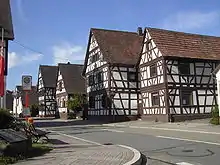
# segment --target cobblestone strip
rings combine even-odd
[[[54,149],[49,153],[45,155],[20,162],[16,163],[18,165],[40,165],[38,164],[49,165],[53,164],[62,165],[117,165],[132,165],[137,158],[140,153],[136,150],[126,146],[114,145],[102,145],[98,143],[79,138],[69,135],[68,136],[58,132],[54,132],[48,137],[51,139],[56,141],[61,144],[54,144]]]

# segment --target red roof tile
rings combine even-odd
[[[150,34],[153,40],[161,52],[163,56],[181,57],[186,58],[208,59],[213,60],[220,60],[220,37],[202,35],[194,34],[165,30],[153,28],[146,28]]]
[[[98,29],[96,29],[92,28],[91,31],[93,34],[100,48],[100,49],[103,54],[105,60],[110,63],[132,64],[134,65],[137,63],[140,51],[141,51],[143,36],[141,36],[134,32],[129,32],[112,30]]]

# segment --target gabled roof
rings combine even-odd
[[[200,59],[215,60],[220,60],[220,37],[211,36],[195,34],[186,33],[160,29],[152,28],[146,28],[145,31],[147,30],[158,48],[161,52],[163,56],[177,57],[186,58]]]
[[[83,74],[84,75],[86,70],[88,59],[90,42],[92,34],[93,34],[101,51],[103,55],[103,59],[107,62],[111,64],[127,64],[134,65],[137,63],[140,51],[141,51],[143,36],[138,35],[138,33],[134,32],[121,31],[111,30],[101,29],[91,28],[90,33],[88,45],[85,60]]]
[[[8,39],[13,40],[14,38],[13,26],[12,21],[11,10],[10,6],[10,2],[9,1],[11,0],[1,0],[0,3],[0,27],[2,27],[6,30],[4,37]],[[1,36],[1,28],[0,29],[0,38]]]
[[[38,97],[37,88],[36,86],[32,86],[32,90],[30,91],[28,91],[28,97],[29,97],[28,101],[29,105],[38,104]],[[22,104],[25,105],[25,95],[26,97],[25,90],[24,92],[22,86],[18,85],[20,86],[16,86],[17,91],[20,92],[21,100],[22,100]]]
[[[44,87],[50,87],[55,88],[56,86],[56,79],[58,70],[58,66],[41,65],[40,65],[39,68],[39,72],[40,70],[42,78],[44,85]]]
[[[65,87],[67,93],[69,94],[80,93],[84,93],[86,92],[85,87],[85,80],[82,76],[83,65],[77,64],[67,64],[59,63],[58,65],[60,73],[61,73],[64,83],[64,87]]]

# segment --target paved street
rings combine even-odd
[[[52,128],[48,128],[48,129],[62,133],[68,135],[92,141],[103,144],[107,143],[120,144],[130,146],[139,150],[149,158],[149,165],[156,165],[178,164],[187,165],[205,165],[209,164],[214,165],[219,165],[218,157],[220,156],[220,152],[219,148],[220,144],[220,136],[218,133],[214,134],[210,134],[207,132],[200,133],[202,132],[185,131],[169,130],[146,128],[139,128],[136,126],[135,128],[123,127],[117,127],[105,125],[98,125],[94,126],[86,125],[87,126],[80,125],[72,126]]]
[[[60,165],[116,165],[129,165],[135,163],[135,165],[139,165],[142,164],[142,158],[140,152],[133,148],[127,146],[119,145],[104,145],[75,137],[70,136],[55,132],[51,132],[49,136],[50,142],[53,148],[53,150],[46,154],[41,156],[25,159],[27,160],[20,161],[15,164],[20,165],[42,165],[40,164],[47,165],[53,164]]]

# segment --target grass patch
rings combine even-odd
[[[41,156],[51,151],[52,149],[52,148],[49,144],[35,143],[31,145],[33,146],[29,149],[29,150],[27,154],[28,155],[22,156],[24,155],[20,155],[16,157],[0,156],[0,165],[6,165],[15,163],[20,160],[25,160],[25,159],[34,157]]]
[[[29,151],[27,157],[29,158],[43,155],[51,151],[52,149],[52,147],[48,144],[37,143],[33,143],[32,146],[32,147]]]

